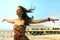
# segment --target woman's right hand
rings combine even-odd
[[[6,21],[6,19],[3,19],[2,22]]]

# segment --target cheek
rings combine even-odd
[[[16,14],[20,14],[20,13],[17,9]]]
[[[18,15],[22,15],[22,13],[15,13]]]
[[[18,10],[17,9],[16,14],[18,14]]]
[[[23,13],[23,12],[18,10],[17,9],[16,14],[22,15]]]

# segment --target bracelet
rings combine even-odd
[[[48,18],[48,21],[50,21],[50,18]]]

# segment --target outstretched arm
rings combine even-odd
[[[35,20],[31,20],[30,24],[31,22],[32,24],[36,23],[40,23],[44,22],[51,21],[55,23],[54,21],[58,21],[60,19],[55,19],[47,18],[45,19]]]
[[[14,20],[7,19],[3,19],[2,22],[6,21],[10,23],[14,23]]]

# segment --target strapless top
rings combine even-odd
[[[13,29],[14,27],[14,30],[20,31],[24,31],[26,28],[26,26],[22,25],[14,25]]]

